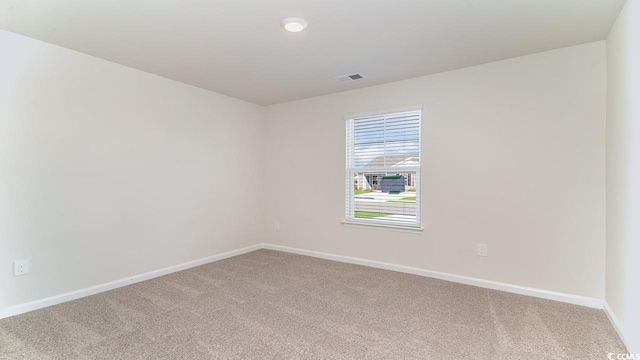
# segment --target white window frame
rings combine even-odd
[[[342,224],[369,227],[375,227],[387,230],[394,230],[414,232],[423,230],[421,219],[421,167],[422,161],[421,157],[422,135],[422,105],[371,112],[345,115],[346,130],[345,183],[345,218]],[[420,114],[419,130],[418,153],[420,156],[420,162],[419,166],[397,167],[383,167],[379,168],[363,167],[357,167],[353,164],[354,158],[354,131],[353,126],[355,119],[376,116],[391,115],[406,112],[415,112],[417,110]],[[416,176],[412,179],[416,190],[416,219],[415,223],[396,222],[372,219],[354,218],[355,204],[354,175],[359,172],[375,173],[402,172],[415,172]]]

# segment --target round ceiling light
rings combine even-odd
[[[299,18],[291,17],[290,18],[286,18],[281,21],[281,26],[287,31],[295,33],[303,31],[307,26],[307,22],[304,20]]]

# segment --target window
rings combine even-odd
[[[420,167],[420,138],[421,110],[416,110],[361,117],[347,117],[346,122],[346,191],[345,222],[374,225],[382,225],[419,228],[420,224],[420,191],[419,187]]]

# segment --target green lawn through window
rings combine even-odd
[[[388,200],[385,202],[392,203],[402,203],[415,204],[416,202],[416,198],[415,196],[413,197],[405,197],[400,199],[394,200]]]
[[[354,217],[357,218],[373,218],[382,217],[390,215],[390,214],[387,213],[373,212],[355,211],[354,213]]]

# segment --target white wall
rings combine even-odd
[[[596,42],[394,83],[276,105],[267,108],[266,146],[266,217],[267,241],[277,244],[422,268],[595,298],[604,298],[605,240],[605,149],[606,49],[604,41]],[[423,103],[422,182],[422,209],[425,231],[419,235],[343,226],[345,131],[343,115],[405,106]],[[489,243],[489,257],[482,258],[476,256],[476,243]],[[281,231],[273,231],[273,221],[280,221]]]
[[[607,103],[607,136],[606,140],[607,158],[606,176],[607,182],[607,244],[606,279],[606,300],[620,322],[629,350],[633,353],[640,353],[640,271],[640,0],[628,0],[607,39],[608,84]]]
[[[263,166],[263,111],[261,107],[0,30],[0,308],[107,282],[263,242],[264,208],[261,177]],[[30,259],[31,271],[28,276],[12,277],[12,261],[24,258]]]

